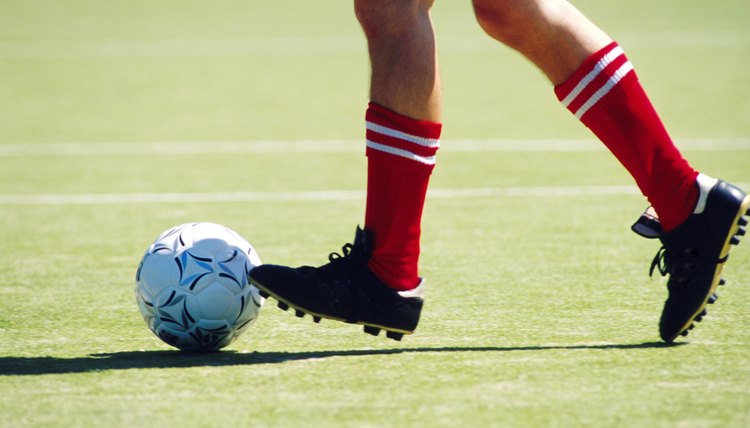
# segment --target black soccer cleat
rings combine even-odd
[[[347,244],[342,247],[343,255],[336,253],[329,254],[329,263],[319,267],[302,266],[297,268],[275,265],[262,265],[250,270],[249,279],[260,291],[263,296],[276,298],[281,309],[293,308],[298,317],[309,313],[317,323],[322,318],[363,325],[365,334],[377,335],[384,329],[388,338],[399,340],[406,334],[411,334],[416,329],[423,304],[424,280],[413,290],[399,292],[390,288],[373,274],[367,265],[371,252],[369,233],[357,227],[353,244]]]
[[[699,174],[696,182],[699,188],[699,198],[693,214],[679,226],[670,232],[662,233],[659,227],[655,229],[656,234],[663,244],[650,266],[650,276],[657,269],[662,276],[668,276],[668,297],[665,303],[659,324],[660,336],[665,342],[671,342],[680,335],[686,336],[696,322],[700,322],[706,314],[706,305],[716,302],[716,287],[725,283],[720,274],[728,257],[731,246],[738,244],[740,238],[744,233],[747,220],[743,215],[750,215],[750,196],[734,185]],[[644,236],[651,237],[648,233],[640,233]]]

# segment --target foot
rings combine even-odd
[[[661,338],[667,342],[671,342],[680,335],[686,336],[689,330],[706,315],[706,305],[716,300],[715,289],[725,281],[721,277],[721,272],[727,259],[731,246],[739,243],[740,237],[744,235],[748,220],[743,215],[750,215],[750,196],[731,184],[699,174],[697,181],[699,188],[699,198],[696,208],[691,216],[679,226],[670,232],[663,233],[657,228],[658,236],[663,245],[652,262],[650,276],[657,268],[663,277],[669,275],[668,284],[668,297],[664,305],[659,325]]]
[[[385,330],[389,338],[400,340],[404,335],[413,333],[417,325],[423,304],[424,280],[414,289],[407,291],[395,291],[379,280],[367,266],[371,251],[369,234],[358,227],[353,244],[346,244],[342,249],[343,255],[332,253],[329,257],[329,263],[319,267],[304,266],[297,268],[274,265],[261,265],[251,270],[249,279],[260,291],[262,296],[276,299],[280,308],[286,310],[292,307],[300,318],[309,313],[317,323],[323,318],[364,325],[364,332],[377,336],[381,330]]]

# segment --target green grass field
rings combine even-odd
[[[135,269],[144,250],[163,229],[187,221],[214,221],[235,229],[253,243],[266,263],[318,264],[353,237],[355,225],[363,221],[365,173],[362,137],[368,73],[364,42],[348,1],[95,2],[0,1],[0,412],[1,427],[54,426],[172,427],[177,426],[515,426],[750,427],[750,246],[746,241],[731,254],[719,300],[696,330],[672,347],[658,342],[657,322],[666,291],[662,278],[648,279],[648,266],[659,245],[630,233],[629,228],[646,204],[616,160],[558,103],[543,76],[519,56],[484,37],[473,20],[468,1],[439,0],[434,9],[445,87],[445,131],[425,213],[421,270],[430,287],[418,333],[399,342],[364,335],[357,326],[299,319],[268,304],[251,330],[221,353],[194,355],[172,350],[149,332],[139,314],[133,294]],[[575,3],[624,46],[664,120],[692,164],[705,172],[750,187],[750,9],[744,0],[714,3],[691,0],[605,2],[588,0]]]

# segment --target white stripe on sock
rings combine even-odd
[[[626,76],[629,72],[633,71],[633,65],[628,61],[619,68],[615,72],[602,87],[598,90],[575,112],[575,116],[579,119],[595,104],[607,94],[619,83],[622,78]]]
[[[618,57],[624,54],[623,50],[620,46],[616,46],[602,57],[595,65],[592,71],[582,78],[570,93],[561,101],[564,106],[568,107],[573,101],[597,76],[602,73],[604,69]]]
[[[439,139],[433,139],[416,136],[409,134],[368,121],[366,123],[366,129],[381,134],[408,142],[414,143],[424,147],[433,148],[440,148]]]
[[[389,146],[374,142],[370,140],[366,140],[366,146],[372,149],[413,160],[422,163],[426,165],[435,165],[436,156],[421,156],[406,150],[401,149]]]

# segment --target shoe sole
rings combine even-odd
[[[737,245],[744,234],[744,229],[740,233],[740,228],[747,225],[748,221],[744,216],[750,216],[750,195],[746,195],[732,223],[719,256],[719,260],[725,260],[717,264],[711,287],[699,309],[697,310],[674,336],[665,342],[671,342],[681,335],[685,337],[694,326],[694,322],[700,322],[706,314],[706,306],[714,302],[716,298],[712,299],[718,286],[724,284],[721,275],[724,265],[728,260],[728,256],[732,245]]]
[[[413,334],[414,331],[405,330],[361,321],[353,322],[340,318],[325,314],[315,312],[293,303],[279,296],[255,280],[250,279],[251,283],[260,290],[260,293],[265,299],[270,297],[278,301],[277,306],[286,312],[290,308],[295,309],[295,316],[302,318],[305,314],[310,315],[315,323],[319,323],[323,319],[327,319],[345,323],[362,325],[365,333],[375,336],[379,334],[381,330],[386,331],[386,336],[391,339],[399,341],[407,334]]]

